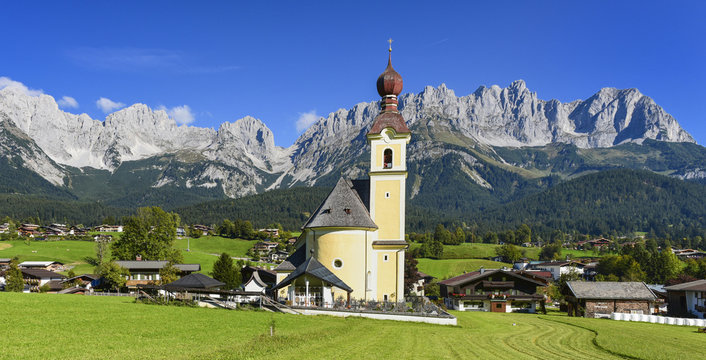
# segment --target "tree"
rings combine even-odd
[[[512,244],[507,243],[503,245],[496,248],[495,251],[498,256],[501,256],[509,262],[512,263],[516,262],[523,257],[523,252],[516,246]]]
[[[224,289],[229,290],[238,288],[242,282],[240,270],[234,266],[232,258],[226,253],[222,253],[219,258],[214,264],[211,276],[215,279],[224,283],[225,283]]]
[[[18,266],[18,262],[16,258],[11,260],[10,265],[10,269],[6,273],[6,282],[5,291],[16,292],[22,292],[24,289],[24,281],[22,273]]]
[[[549,244],[542,247],[539,256],[539,260],[552,260],[559,259],[561,256],[562,247],[560,243],[552,243],[554,244]]]
[[[663,284],[668,280],[675,278],[679,273],[683,264],[672,251],[670,247],[667,248],[658,253],[653,256],[653,263],[651,267],[652,273],[652,277],[650,280],[659,284]]]
[[[103,280],[103,287],[112,290],[118,290],[126,285],[127,278],[130,274],[128,270],[122,267],[113,261],[112,261],[101,264],[97,267],[96,272]]]
[[[168,213],[157,207],[147,207],[138,209],[137,215],[129,217],[125,222],[123,235],[112,243],[111,247],[113,260],[133,260],[138,254],[145,260],[167,260],[177,263],[182,261],[181,251],[174,249],[174,243],[176,239],[176,229],[179,223],[179,216],[174,213]]]
[[[532,240],[532,232],[529,226],[525,224],[521,224],[518,228],[516,232],[517,243],[519,244],[531,242]]]
[[[96,241],[95,249],[96,255],[96,265],[100,266],[104,261],[105,255],[108,249],[108,240],[109,238],[101,236],[100,235]]]
[[[411,291],[415,290],[415,287],[419,279],[418,268],[417,269],[418,262],[408,250],[405,254],[404,282],[405,290],[405,295],[409,294]]]
[[[515,232],[511,230],[508,230],[500,234],[500,240],[505,244],[516,244],[515,233]]]
[[[160,284],[165,285],[163,284],[168,284],[175,281],[179,279],[179,271],[172,262],[168,262],[164,267],[160,269],[159,273],[160,279]]]
[[[442,257],[444,248],[442,243],[433,239],[428,239],[419,247],[419,256],[421,257],[439,259]]]
[[[454,243],[453,239],[452,238],[452,234],[447,230],[445,228],[442,224],[438,224],[436,227],[434,234],[434,240],[443,244],[450,245]]]
[[[499,240],[498,235],[494,232],[488,231],[483,237],[483,243],[494,244],[498,244]]]
[[[466,235],[462,228],[461,227],[457,227],[455,231],[455,236],[454,234],[456,244],[461,244],[466,242]]]

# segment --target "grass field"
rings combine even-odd
[[[74,267],[74,272],[78,274],[94,272],[93,267],[86,262],[85,257],[95,257],[95,243],[91,241],[34,241],[26,242],[22,240],[0,242],[0,258],[11,258],[17,255],[21,261],[42,261],[55,260]],[[239,239],[231,239],[214,236],[206,236],[188,241],[190,251],[187,252],[187,239],[176,239],[175,248],[181,250],[186,263],[201,263],[203,273],[208,273],[212,270],[213,264],[221,253],[225,252],[232,256],[239,257],[245,257],[247,250],[253,246],[256,241],[251,241]]]
[[[258,311],[235,311],[136,304],[129,298],[97,297],[69,295],[0,293],[0,331],[3,335],[1,358],[6,359],[145,359],[464,359],[607,359],[622,358],[673,359],[702,358],[706,350],[705,335],[696,333],[695,327],[687,327],[593,319],[571,318],[556,314],[549,315],[477,313],[455,313],[460,323],[456,327],[354,318],[348,319],[330,317],[275,314]],[[269,325],[275,321],[275,337],[269,337]]]
[[[418,270],[422,272],[435,277],[439,280],[448,278],[462,274],[464,272],[469,272],[477,270],[482,266],[488,269],[498,269],[504,266],[512,267],[511,264],[482,259],[443,259],[439,260],[422,258],[423,259],[418,259]]]
[[[442,259],[479,259],[492,257],[497,255],[495,249],[500,246],[495,244],[475,243],[465,243],[458,245],[444,245],[444,251],[442,255]],[[582,257],[594,257],[599,255],[590,251],[562,249],[562,256],[566,256],[568,254],[575,258]],[[536,247],[530,248],[520,248],[528,258],[537,260],[539,257],[539,253],[541,249]],[[409,246],[413,249],[420,247],[421,243],[413,243]]]

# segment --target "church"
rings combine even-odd
[[[406,162],[406,147],[411,138],[411,133],[398,109],[398,98],[403,86],[402,77],[392,68],[390,47],[387,67],[377,80],[377,89],[381,99],[381,111],[374,121],[367,135],[368,144],[370,148],[370,164],[369,179],[355,180],[340,178],[334,188],[302,227],[302,233],[295,244],[296,250],[281,264],[276,268],[277,280],[274,290],[277,300],[286,300],[297,306],[316,306],[331,307],[336,300],[390,301],[395,302],[404,301],[404,273],[405,251],[408,245],[405,240],[405,194],[407,173]]]

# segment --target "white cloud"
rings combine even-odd
[[[15,81],[7,77],[0,77],[0,90],[6,88],[13,88],[18,89],[25,94],[31,96],[38,96],[44,93],[43,90],[30,89],[25,85],[21,82]]]
[[[180,125],[187,125],[191,123],[195,120],[194,114],[188,105],[177,106],[171,108],[167,108],[162,105],[157,108],[164,111]]]
[[[241,69],[236,65],[213,65],[199,64],[198,60],[180,51],[155,48],[128,48],[92,47],[81,47],[68,50],[64,53],[70,60],[79,65],[87,67],[108,70],[127,71],[131,72],[140,71],[164,71],[182,73],[190,73],[205,74],[226,72]]]
[[[317,121],[318,121],[319,117],[316,113],[316,110],[311,110],[313,111],[303,113],[299,113],[299,117],[296,122],[296,126],[297,132],[301,132],[305,130]]]
[[[115,102],[107,98],[101,97],[96,102],[97,107],[101,109],[104,113],[107,113],[120,108],[124,107],[125,103]]]
[[[67,96],[63,96],[59,101],[58,99],[58,105],[63,108],[78,108],[79,106],[78,102],[72,97]]]

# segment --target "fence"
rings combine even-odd
[[[680,318],[651,315],[638,314],[618,313],[612,313],[610,318],[614,320],[629,321],[645,322],[663,324],[686,326],[691,326],[706,327],[706,319],[686,318]]]
[[[132,293],[123,293],[103,292],[88,292],[84,295],[93,296],[116,296],[131,297],[135,297],[136,295]]]

